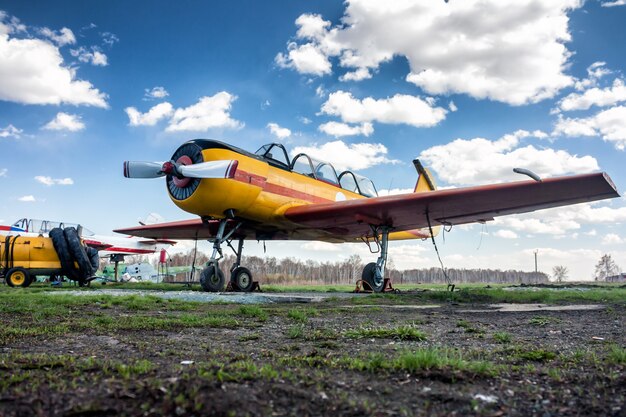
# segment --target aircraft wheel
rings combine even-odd
[[[225,279],[224,275],[216,263],[211,262],[201,273],[200,278],[200,283],[204,291],[213,292],[219,292],[223,290],[225,283]]]
[[[63,272],[63,274],[72,280],[79,280],[80,274],[76,270],[69,249],[67,241],[62,228],[54,228],[48,232],[56,252],[59,258]]]
[[[80,240],[77,230],[73,227],[69,227],[62,230],[67,241],[69,250],[73,258],[78,264],[82,276],[79,282],[83,283],[86,278],[92,276],[94,272],[89,258],[85,249]]]
[[[371,262],[366,265],[363,270],[362,275],[362,279],[371,287],[374,292],[381,292],[383,288],[384,284],[384,279],[381,275],[375,262]]]
[[[245,292],[249,292],[252,290],[253,284],[252,274],[251,274],[250,270],[244,267],[238,267],[231,273],[231,283],[233,288]]]
[[[11,268],[7,273],[5,279],[7,284],[11,287],[28,287],[31,283],[31,278],[29,273],[26,269],[19,267]]]

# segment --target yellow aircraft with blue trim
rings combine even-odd
[[[518,213],[620,196],[607,173],[596,173],[541,179],[523,168],[515,171],[531,176],[531,180],[443,190],[438,190],[429,171],[417,159],[413,162],[419,176],[413,193],[379,197],[372,180],[351,171],[336,172],[331,164],[300,154],[291,158],[282,144],[270,143],[252,153],[216,140],[195,139],[182,144],[167,162],[148,162],[128,161],[124,162],[124,176],[128,178],[165,178],[170,199],[180,208],[199,217],[193,220],[155,224],[116,230],[121,233],[154,239],[208,239],[213,241],[213,254],[200,276],[201,286],[208,291],[222,291],[226,281],[218,266],[224,244],[230,246],[238,257],[231,269],[230,283],[234,290],[249,291],[253,288],[252,272],[240,265],[244,240],[319,240],[333,243],[362,241],[369,245],[374,244],[379,252],[378,261],[366,264],[361,278],[371,290],[378,292],[385,290],[385,267],[389,240],[423,239],[435,236],[440,227],[492,220],[496,216]],[[232,240],[239,240],[238,249],[231,245]]]

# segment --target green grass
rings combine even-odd
[[[553,317],[545,316],[535,316],[530,319],[528,323],[532,325],[539,326],[545,326],[549,324],[556,324],[561,322],[561,320],[557,318]]]
[[[345,337],[357,339],[366,338],[393,339],[405,340],[422,341],[427,339],[426,334],[422,331],[411,325],[403,325],[398,327],[388,328],[381,327],[367,328],[360,328],[348,330],[343,333]]]
[[[300,309],[292,309],[288,311],[288,317],[293,320],[299,322],[303,323],[307,322],[308,318],[308,316],[306,312]]]
[[[510,334],[506,332],[495,332],[493,335],[493,339],[498,343],[503,344],[507,344],[511,342],[512,338]]]
[[[615,345],[611,345],[608,353],[607,358],[610,363],[622,365],[626,365],[626,349],[622,347]]]
[[[252,317],[257,319],[262,322],[266,322],[269,316],[267,312],[259,306],[251,305],[243,305],[239,307],[239,314],[245,317]]]
[[[549,361],[554,359],[558,356],[555,352],[544,349],[536,349],[524,350],[520,348],[515,352],[514,356],[520,359],[532,361],[537,362],[542,362]]]

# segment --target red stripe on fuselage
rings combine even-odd
[[[103,249],[103,251],[110,252],[112,252],[133,253],[138,254],[148,254],[156,252],[155,250],[133,249],[129,248],[113,247],[110,247]]]
[[[247,171],[237,170],[234,177],[236,181],[261,187],[266,192],[286,197],[299,199],[313,203],[326,203],[334,200],[324,198],[312,194],[275,184],[268,182],[266,178],[258,175],[246,172]]]

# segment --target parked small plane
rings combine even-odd
[[[226,282],[217,264],[222,257],[222,245],[226,244],[236,253],[236,261],[231,269],[231,285],[235,290],[250,291],[253,286],[251,271],[240,265],[244,240],[318,240],[330,242],[355,242],[360,240],[378,250],[378,261],[366,264],[361,277],[376,293],[383,290],[389,240],[428,238],[435,235],[440,227],[476,222],[483,223],[499,216],[620,196],[607,173],[597,173],[542,179],[522,168],[515,171],[531,176],[532,180],[453,189],[437,190],[431,175],[417,159],[413,162],[419,176],[413,193],[379,197],[372,181],[351,171],[343,171],[338,176],[332,164],[316,160],[302,153],[290,158],[283,145],[276,143],[266,144],[253,154],[228,144],[213,140],[197,139],[184,143],[174,153],[169,162],[147,162],[125,161],[124,176],[128,178],[165,178],[170,199],[180,208],[200,217],[196,219],[120,229],[115,232],[154,239],[208,239],[213,241],[212,255],[200,278],[201,286],[208,291],[222,291]],[[232,240],[238,240],[238,249],[231,245]]]
[[[76,224],[56,221],[23,218],[17,221],[10,226],[4,225],[0,225],[0,235],[14,235],[19,234],[23,236],[32,236],[47,235],[49,231],[56,227],[64,228],[67,227],[75,227],[78,231],[85,244],[98,250],[100,257],[115,255],[127,255],[150,254],[177,243],[171,240],[153,239],[144,239],[131,236],[124,237],[120,236],[97,235],[85,227]]]

